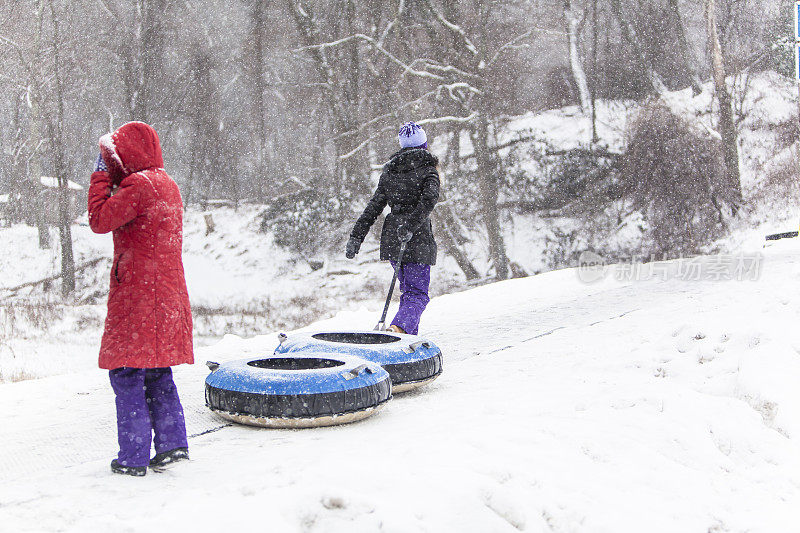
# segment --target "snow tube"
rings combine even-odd
[[[276,350],[275,354],[295,354],[319,351],[357,356],[380,365],[388,372],[392,379],[393,393],[399,393],[414,389],[435,380],[442,372],[442,351],[434,344],[419,336],[376,331],[358,332],[326,332],[283,334],[279,335],[280,344]]]
[[[296,428],[329,426],[361,420],[377,412],[391,399],[392,393],[390,376],[380,365],[341,353],[335,354],[316,351],[288,355],[272,355],[260,358],[237,360],[221,364],[207,363],[212,372],[207,376],[205,383],[206,406],[224,418],[243,424],[276,428]]]

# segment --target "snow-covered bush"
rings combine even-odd
[[[543,142],[515,146],[509,153],[504,163],[511,170],[505,174],[503,197],[506,201],[505,205],[515,211],[521,213],[555,210],[570,206],[576,211],[592,210],[600,204],[605,204],[613,194],[611,180],[618,156],[601,148],[589,148],[557,149]],[[532,173],[531,164],[537,170]]]
[[[664,105],[658,102],[644,106],[630,125],[627,149],[620,160],[620,180],[623,194],[632,199],[634,208],[642,212],[648,224],[654,253],[661,255],[693,253],[701,246],[720,236],[724,229],[723,220],[726,205],[734,198],[734,193],[726,180],[720,142],[691,124]]]
[[[754,193],[748,198],[751,209],[760,210],[766,213],[786,212],[790,209],[800,205],[800,185],[798,185],[800,177],[798,170],[800,166],[796,147],[789,147],[784,150],[767,165],[763,172],[763,177]]]
[[[273,201],[261,214],[261,231],[271,231],[274,235],[275,243],[292,251],[307,255],[314,255],[347,237],[341,229],[347,220],[354,220],[349,197],[328,195],[314,189],[305,189]]]

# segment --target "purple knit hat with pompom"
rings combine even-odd
[[[398,135],[399,143],[402,148],[417,147],[422,147],[427,145],[427,135],[423,128],[414,122],[407,122],[401,126]]]

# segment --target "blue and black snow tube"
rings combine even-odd
[[[283,334],[279,335],[280,345],[276,350],[275,354],[293,354],[310,353],[318,351],[356,356],[381,365],[391,376],[394,393],[401,393],[429,383],[437,378],[442,372],[442,351],[433,343],[419,336],[376,331],[358,332],[328,332]]]
[[[392,396],[391,380],[388,374],[380,365],[341,353],[309,352],[289,355],[277,354],[261,358],[238,360],[221,364],[207,363],[212,371],[206,378],[205,387],[206,405],[220,416],[239,423],[264,427],[295,428],[327,426],[357,421],[377,412]]]

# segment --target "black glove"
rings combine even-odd
[[[361,242],[356,239],[351,237],[348,241],[346,247],[346,254],[345,254],[348,259],[353,259],[359,251],[361,244]]]
[[[408,228],[406,224],[401,224],[398,228],[398,237],[401,243],[406,243],[410,241],[413,236],[413,234]]]

